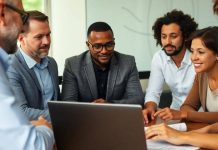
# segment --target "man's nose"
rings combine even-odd
[[[46,36],[44,37],[43,38],[43,44],[50,44],[50,38]]]

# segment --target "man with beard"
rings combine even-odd
[[[172,93],[172,103],[170,107],[178,110],[184,101],[192,86],[195,75],[194,68],[190,59],[190,52],[186,48],[184,44],[185,41],[193,31],[195,31],[198,25],[189,15],[185,14],[181,11],[176,10],[172,10],[172,11],[157,19],[152,28],[154,32],[154,37],[157,41],[157,45],[159,44],[163,49],[154,54],[151,65],[151,72],[145,98],[144,108],[143,112],[145,123],[149,123],[149,120],[154,120],[155,116],[155,112],[158,106],[160,100],[160,96],[162,92],[164,81],[168,85]]]
[[[46,150],[44,149],[52,150],[54,142],[54,138],[53,133],[51,129],[51,125],[44,119],[41,116],[38,121],[33,121],[32,124],[36,125],[36,127],[30,124],[28,120],[24,114],[18,109],[15,103],[15,98],[7,78],[6,71],[9,66],[9,61],[10,59],[8,55],[14,53],[17,48],[17,39],[18,35],[21,30],[22,26],[22,20],[24,24],[29,16],[23,9],[21,0],[0,0],[0,62],[0,121],[1,119],[0,128],[0,149],[3,150],[37,150]]]
[[[50,120],[47,104],[48,100],[59,99],[60,95],[58,81],[58,71],[56,61],[52,58],[47,56],[49,51],[51,39],[50,38],[50,33],[51,33],[47,16],[42,13],[38,11],[28,11],[29,17],[26,23],[23,27],[23,30],[20,34],[18,38],[20,46],[15,54],[12,58],[12,64],[7,72],[9,80],[11,84],[15,94],[18,104],[22,110],[28,117],[31,120],[36,119],[40,116],[43,115],[46,119]]]
[[[137,70],[134,57],[132,56],[122,54],[114,50],[115,46],[115,41],[113,32],[111,28],[107,23],[103,22],[96,22],[89,26],[87,34],[87,39],[86,44],[89,49],[81,54],[67,59],[65,64],[65,68],[63,76],[63,85],[62,96],[63,100],[72,101],[88,102],[99,103],[113,103],[134,104],[138,104],[143,105],[143,94],[139,79],[138,71]]]

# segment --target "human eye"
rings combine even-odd
[[[178,36],[176,34],[172,34],[170,37],[173,39],[176,39]]]
[[[97,49],[101,49],[102,45],[100,44],[95,44],[94,43],[93,48]]]
[[[43,36],[42,35],[38,35],[34,37],[34,38],[39,40],[42,39]]]
[[[200,53],[198,54],[204,54],[205,52],[201,50],[197,51]]]
[[[105,44],[107,48],[108,47],[112,47],[116,44],[114,42],[110,42],[110,43]]]
[[[50,37],[50,33],[45,35],[47,36],[45,37]]]
[[[166,39],[167,36],[162,34],[161,37],[161,39]]]

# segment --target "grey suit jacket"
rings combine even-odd
[[[17,51],[12,57],[12,63],[7,72],[8,77],[13,89],[16,99],[17,104],[18,104],[30,120],[37,119],[41,115],[42,115],[47,118],[46,119],[50,120],[48,109],[44,110],[43,107],[41,88],[36,75],[33,69],[29,69],[20,51]],[[48,56],[49,60],[48,69],[51,76],[55,91],[54,95],[54,99],[60,99],[60,92],[58,82],[58,71],[56,62],[53,58],[49,57]]]
[[[139,104],[143,105],[144,100],[143,99],[143,94],[139,79],[138,71],[137,70],[134,57],[122,54],[115,51],[111,61],[108,77],[107,87],[106,100],[111,103]],[[70,101],[92,102],[94,100],[98,98],[98,93],[96,80],[93,66],[90,54],[91,52],[87,51],[77,56],[66,59],[64,72],[63,76],[62,95],[63,100]]]

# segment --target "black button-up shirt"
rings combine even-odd
[[[108,67],[104,70],[103,70],[100,68],[93,62],[93,66],[95,74],[97,84],[98,94],[98,98],[101,98],[106,99],[107,85],[108,76],[109,68],[109,64]]]

